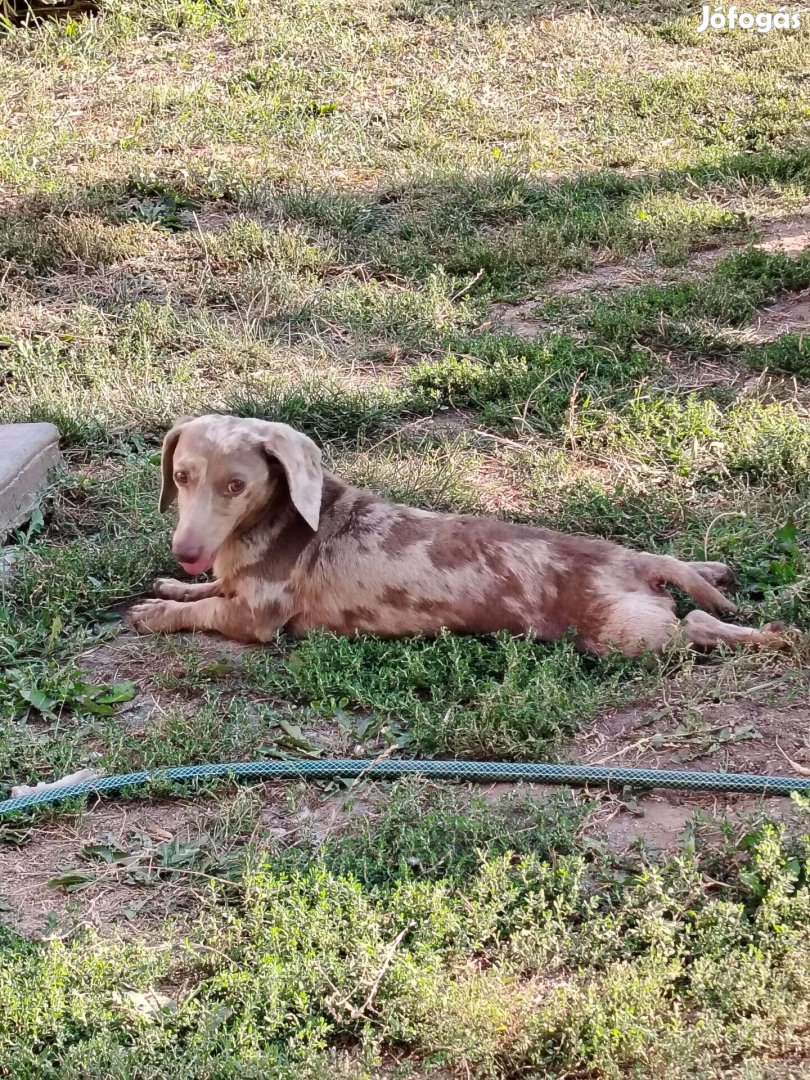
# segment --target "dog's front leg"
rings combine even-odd
[[[155,594],[158,598],[189,602],[194,602],[214,597],[221,595],[223,584],[219,579],[210,582],[198,583],[192,583],[182,582],[173,578],[162,577],[156,579],[153,586]]]
[[[267,641],[284,624],[280,618],[274,626],[270,626],[266,617],[258,621],[253,611],[242,601],[236,598],[212,597],[191,602],[184,602],[167,599],[147,600],[133,607],[128,614],[128,622],[138,633],[172,633],[182,631],[215,631],[230,639],[245,641]]]

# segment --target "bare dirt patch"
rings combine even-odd
[[[661,270],[655,268],[653,263],[630,268],[611,264],[596,267],[591,272],[579,273],[567,278],[559,279],[553,283],[553,294],[560,296],[569,296],[596,288],[607,289],[638,286],[664,280],[666,276]]]
[[[434,414],[415,422],[413,426],[416,430],[423,429],[430,433],[440,435],[453,435],[466,432],[474,428],[476,420],[473,410],[461,408],[439,407]]]
[[[549,329],[551,324],[536,314],[539,304],[535,301],[524,301],[519,303],[497,302],[492,304],[489,317],[479,326],[478,330],[504,334],[511,334],[529,339],[533,338]]]
[[[810,247],[810,208],[805,208],[800,214],[770,222],[763,228],[761,237],[755,246],[767,252],[781,251],[792,256],[799,254]]]
[[[150,682],[158,670],[165,674],[170,670],[172,662],[185,657],[187,652],[185,645],[192,639],[198,658],[204,662],[226,662],[234,667],[239,667],[243,655],[260,647],[233,641],[214,634],[194,634],[193,638],[184,636],[176,639],[152,637],[136,634],[126,626],[118,637],[80,655],[77,659],[78,665],[89,670],[95,675],[109,679],[125,677],[137,682]],[[180,641],[178,648],[171,647]]]
[[[653,768],[691,769],[698,771],[725,771],[756,774],[775,773],[800,776],[802,767],[810,770],[810,708],[803,702],[776,704],[769,700],[759,702],[743,692],[724,703],[703,700],[683,703],[681,707],[653,703],[639,704],[605,717],[591,730],[574,740],[572,748],[581,762]],[[801,769],[792,768],[788,759],[796,762]]]
[[[168,714],[193,718],[201,707],[208,707],[218,698],[222,708],[228,702],[239,701],[246,711],[245,723],[260,726],[264,753],[274,744],[279,751],[296,753],[302,749],[295,740],[302,738],[312,751],[335,756],[345,756],[350,752],[361,752],[352,742],[353,735],[337,721],[320,718],[308,710],[271,697],[248,679],[244,658],[252,653],[273,651],[273,644],[251,645],[228,640],[215,633],[186,633],[168,636],[140,636],[125,627],[118,637],[81,655],[78,659],[78,667],[89,674],[94,683],[132,682],[136,688],[134,699],[116,707],[116,720],[132,734],[139,736],[153,726],[159,726]],[[372,755],[384,749],[385,743],[381,736],[365,739],[361,753]],[[299,731],[291,733],[278,724],[279,714]],[[171,762],[177,765],[194,763],[197,759],[189,758]],[[275,657],[282,662],[280,651]]]
[[[573,296],[592,290],[606,290],[683,281],[696,271],[705,272],[720,260],[744,247],[746,243],[741,242],[717,245],[694,253],[687,265],[681,268],[668,268],[658,265],[653,258],[642,256],[629,265],[612,262],[596,265],[592,270],[554,279],[548,285],[549,293],[559,297]],[[759,237],[752,246],[767,252],[783,252],[794,257],[810,247],[810,206],[794,215],[766,222],[759,228]],[[492,305],[490,316],[480,329],[516,334],[531,339],[548,329],[550,325],[533,313],[539,304],[534,299],[515,303],[498,302]]]
[[[755,341],[773,341],[783,334],[790,333],[802,335],[810,333],[810,289],[799,294],[792,296],[761,312],[747,330],[746,336]]]
[[[640,703],[600,718],[592,728],[573,740],[564,757],[573,762],[644,768],[805,776],[810,770],[810,712],[804,696],[792,703],[788,693],[781,702],[771,694],[763,700],[756,700],[755,689],[726,696],[724,703],[685,698],[677,704],[654,702]],[[594,830],[620,851],[640,841],[663,851],[678,847],[697,813],[744,823],[753,816],[791,820],[794,806],[788,798],[763,798],[753,795],[655,790],[624,799],[613,796],[613,807],[596,816]]]
[[[627,800],[616,798],[604,801],[602,809],[596,812],[587,829],[588,834],[600,838],[615,852],[624,852],[631,848],[641,846],[669,854],[681,848],[687,837],[699,828],[704,835],[719,836],[721,822],[726,822],[741,835],[750,830],[758,821],[775,820],[790,823],[794,816],[794,805],[786,798],[760,798],[744,795],[725,796],[700,793],[655,792]]]
[[[293,845],[314,851],[359,818],[373,812],[387,797],[388,786],[362,782],[340,791],[313,783],[265,783],[223,792],[219,799],[97,802],[75,816],[19,830],[19,843],[0,843],[0,921],[27,937],[63,936],[87,926],[104,935],[143,937],[169,917],[181,920],[193,917],[205,901],[210,881],[227,883],[229,868],[238,867],[238,852],[249,845],[254,856]],[[233,835],[227,823],[241,797],[248,817],[240,835]],[[105,862],[104,858],[93,858],[93,846],[108,851],[116,849],[132,854],[132,861]],[[215,861],[208,870],[203,862],[184,863],[183,850],[201,844],[204,856]],[[89,880],[69,885],[71,877],[86,874]],[[161,862],[159,844],[170,849]]]
[[[118,708],[116,715],[129,729],[140,730],[169,710],[181,711],[195,705],[207,682],[215,682],[239,672],[243,654],[253,647],[224,639],[216,635],[195,634],[192,639],[184,636],[176,639],[142,637],[125,628],[118,637],[80,655],[77,659],[77,667],[88,673],[93,681],[100,683],[133,682],[137,691],[135,697]],[[190,665],[194,670],[194,685],[188,685]],[[155,680],[156,675],[160,676],[159,685]]]
[[[484,512],[496,515],[523,514],[531,511],[532,507],[524,488],[515,472],[495,457],[488,456],[476,471],[476,485]]]
[[[230,228],[237,220],[250,218],[258,221],[260,216],[253,214],[248,214],[245,210],[225,201],[205,203],[193,212],[195,227],[202,232],[218,233]]]
[[[344,789],[335,790],[320,784],[303,782],[277,786],[277,792],[281,797],[268,801],[261,815],[261,822],[267,834],[285,846],[294,845],[318,849],[359,819],[375,814],[387,801],[389,785],[384,783],[366,782],[361,779]]]
[[[82,853],[90,843],[133,848],[133,835],[156,844],[177,838],[182,843],[190,841],[212,809],[177,801],[161,803],[98,804],[75,819],[57,819],[47,825],[35,827],[20,846],[0,845],[0,919],[19,933],[30,937],[61,936],[84,925],[105,933],[118,926],[125,935],[144,932],[149,926],[171,914],[190,915],[200,906],[192,889],[185,885],[163,880],[153,886],[133,884],[121,870],[83,859]],[[67,871],[85,870],[96,878],[75,891],[49,884]]]

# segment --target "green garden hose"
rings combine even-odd
[[[487,782],[536,782],[574,786],[592,785],[753,794],[763,796],[785,796],[795,793],[810,795],[810,780],[793,777],[746,774],[540,763],[484,762],[449,760],[382,759],[336,759],[314,760],[289,759],[283,760],[194,765],[137,772],[95,779],[69,786],[46,788],[38,792],[0,802],[0,816],[42,805],[58,803],[76,797],[134,788],[150,783],[171,783],[212,778],[281,780],[386,779],[419,776],[433,780]]]

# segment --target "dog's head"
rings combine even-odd
[[[223,415],[209,415],[178,422],[165,436],[162,454],[162,485],[159,507],[163,513],[174,500],[178,502],[179,518],[171,549],[187,573],[201,574],[212,567],[216,554],[228,537],[252,520],[285,488],[295,509],[313,530],[318,529],[323,481],[320,450],[311,439],[285,424]]]

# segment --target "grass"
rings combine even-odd
[[[298,0],[268,7],[249,0],[104,0],[100,16],[3,31],[0,88],[6,127],[0,143],[0,420],[57,422],[66,458],[40,514],[14,538],[14,571],[0,576],[0,792],[90,765],[108,771],[285,755],[397,755],[573,760],[611,740],[616,717],[671,715],[682,733],[723,731],[707,767],[782,768],[780,750],[805,765],[807,748],[776,729],[807,698],[807,642],[782,658],[726,652],[697,661],[680,650],[630,663],[502,636],[387,642],[317,635],[242,654],[210,641],[131,639],[120,632],[120,610],[172,567],[169,521],[156,513],[160,437],[177,415],[216,409],[286,421],[316,437],[331,468],[390,497],[432,509],[493,514],[735,567],[742,619],[810,628],[807,338],[800,328],[762,339],[753,330],[772,303],[789,312],[810,288],[808,245],[774,246],[785,220],[802,232],[809,192],[807,32],[696,34],[696,14],[673,4],[564,5]],[[0,852],[31,868],[0,883],[0,1076],[142,1080],[159,1076],[414,1077],[783,1078],[807,1071],[807,809],[795,803],[787,822],[695,819],[674,851],[616,850],[608,825],[662,805],[630,791],[599,798],[482,797],[414,782],[385,788],[193,789],[203,813],[186,842],[172,821],[182,792],[153,788],[117,805],[147,824],[97,836],[98,810],[75,805],[0,824]],[[55,909],[39,926],[14,889],[48,861],[67,829],[66,855],[43,882]],[[103,918],[103,897],[121,887],[129,914]],[[775,718],[758,742],[750,733],[763,699]],[[145,915],[155,894],[167,898],[160,917]]]
[[[710,856],[698,849],[662,866],[636,865],[616,873],[577,854],[576,819],[562,802],[542,813],[516,804],[496,817],[478,807],[464,813],[447,798],[431,805],[408,787],[399,789],[374,833],[329,844],[314,861],[267,855],[244,871],[231,907],[202,917],[191,938],[169,940],[165,949],[90,940],[36,946],[5,935],[0,994],[6,1018],[3,1050],[19,1076],[156,1075],[170,1053],[177,1076],[249,1076],[264,1068],[283,1076],[377,1076],[385,1046],[397,1046],[398,1073],[407,1077],[420,1057],[428,1070],[459,1067],[489,1077],[530,1068],[539,1075],[592,1072],[611,1077],[650,1072],[678,1075],[686,1059],[694,1076],[713,1077],[716,1062],[773,1060],[799,1052],[806,1020],[807,894],[799,882],[806,848],[792,846],[778,829],[764,825]],[[178,987],[194,983],[194,996],[178,1003]]]
[[[447,634],[425,642],[348,641],[328,635],[314,635],[296,647],[283,665],[261,658],[250,666],[251,683],[283,698],[309,704],[315,713],[329,718],[339,710],[371,715],[397,743],[423,752],[476,757],[487,755],[534,758],[546,756],[563,735],[571,732],[606,702],[619,700],[620,665],[583,661],[568,644],[552,651],[504,637],[469,644]],[[365,725],[366,737],[372,725]]]

